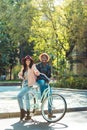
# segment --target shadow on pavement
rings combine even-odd
[[[68,126],[62,123],[57,123],[59,122],[54,123],[42,122],[40,122],[35,120],[33,121],[19,122],[17,122],[11,125],[13,128],[11,129],[4,129],[7,130],[50,130],[61,129],[69,127]]]

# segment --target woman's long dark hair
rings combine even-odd
[[[24,65],[23,73],[23,77],[26,70],[27,70],[26,59],[24,61],[23,67]],[[29,60],[30,60],[29,68],[31,68],[33,64],[33,62],[30,58]]]

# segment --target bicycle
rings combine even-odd
[[[67,108],[67,104],[65,98],[61,95],[55,92],[55,90],[52,90],[49,84],[48,83],[48,88],[44,90],[43,94],[41,95],[43,96],[40,96],[40,92],[36,86],[32,87],[32,91],[29,92],[30,102],[31,102],[30,105],[32,113],[35,113],[38,109],[38,111],[40,115],[40,111],[41,109],[41,113],[44,119],[48,122],[53,123],[58,121],[62,119],[64,116],[66,112]],[[48,106],[50,106],[52,113],[53,116],[50,118],[49,119],[48,112]],[[42,74],[47,78],[49,79],[47,80],[50,80],[46,75]]]

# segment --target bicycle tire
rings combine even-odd
[[[62,96],[58,94],[53,94],[49,96],[45,98],[46,99],[42,102],[41,111],[43,118],[48,122],[53,123],[58,121],[63,118],[65,114],[67,109],[67,105],[66,101],[63,96]],[[52,117],[49,117],[48,114],[49,113],[48,110],[48,101],[50,101],[50,103],[52,111]]]

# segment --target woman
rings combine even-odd
[[[30,108],[29,97],[28,93],[32,87],[36,82],[37,76],[41,75],[40,74],[38,70],[36,68],[35,63],[34,65],[33,60],[28,54],[26,57],[22,59],[22,63],[23,65],[21,70],[18,75],[20,79],[23,79],[23,82],[22,86],[23,86],[21,90],[18,95],[18,101],[20,108],[20,120],[24,120],[22,119],[25,118],[25,120],[31,119],[30,112]],[[26,98],[25,102],[26,106],[26,110],[24,107],[23,98],[25,97]]]

